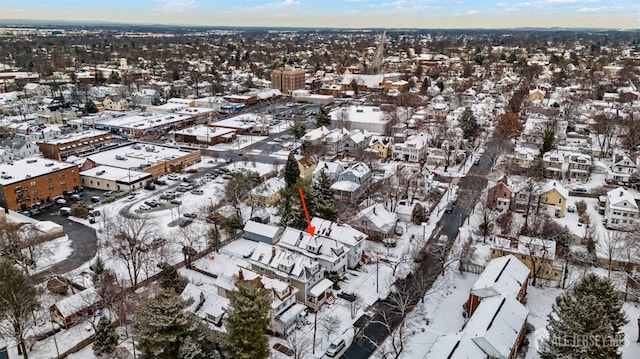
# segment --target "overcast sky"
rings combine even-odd
[[[185,24],[216,26],[368,27],[462,28],[547,27],[586,27],[628,29],[640,29],[640,0],[542,0],[518,1],[454,0],[276,0],[105,0],[100,1],[82,0],[0,0],[0,19],[19,19],[101,21],[134,23]]]

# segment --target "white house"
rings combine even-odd
[[[612,164],[608,169],[606,178],[606,182],[623,185],[629,182],[630,177],[634,173],[640,171],[640,155],[634,160],[628,153],[622,152],[613,153]]]
[[[394,144],[393,151],[393,158],[395,159],[407,161],[412,162],[419,162],[425,157],[427,150],[428,140],[426,135],[422,132],[418,134],[410,137],[403,143]]]
[[[637,193],[625,189],[621,187],[607,192],[607,198],[605,206],[605,224],[607,228],[617,229],[634,230],[630,228],[640,224],[640,214],[639,207],[640,199]]]
[[[303,255],[316,261],[330,271],[342,274],[346,272],[347,264],[348,249],[341,243],[335,240],[319,234],[312,236],[308,233],[287,226],[277,245],[281,247]]]
[[[338,223],[317,217],[313,217],[311,221],[312,226],[314,226],[317,233],[326,236],[343,244],[348,250],[348,267],[352,269],[355,268],[362,259],[364,252],[364,247],[365,241],[368,237],[367,235],[352,227],[347,224],[338,222]]]

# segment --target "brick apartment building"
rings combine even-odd
[[[274,69],[271,74],[272,88],[280,90],[283,94],[291,94],[292,90],[305,89],[305,70],[284,70]]]
[[[104,146],[112,143],[112,135],[109,131],[88,130],[79,133],[69,134],[61,136],[57,138],[36,142],[42,153],[46,158],[58,160],[66,160],[70,155],[79,156],[94,152],[98,149]]]
[[[28,158],[12,162],[12,164],[4,163],[0,164],[0,206],[17,211],[24,210],[31,206],[41,203],[50,203],[55,197],[81,188],[79,169],[76,165],[39,158]]]

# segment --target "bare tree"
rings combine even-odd
[[[287,337],[287,343],[293,352],[293,359],[304,359],[308,357],[311,351],[312,344],[308,337],[304,335],[300,334],[300,331],[295,331]]]
[[[623,247],[626,243],[623,232],[614,230],[604,230],[601,234],[597,236],[596,243],[596,253],[600,253],[605,256],[606,264],[609,278],[610,278],[614,260],[623,254]]]
[[[339,330],[339,326],[341,322],[340,318],[334,314],[328,314],[321,319],[319,323],[321,331],[325,333],[327,337],[327,341],[330,341],[332,335]]]
[[[551,241],[545,241],[540,238],[523,236],[519,238],[519,241],[526,250],[531,266],[532,286],[536,286],[543,268],[549,269],[553,250],[550,246],[556,244]]]
[[[31,269],[36,268],[37,262],[51,253],[50,246],[45,242],[45,238],[32,224],[16,223],[3,220],[0,223],[0,253],[4,256],[9,258],[23,270],[25,274],[29,275]]]
[[[157,223],[151,217],[143,216],[130,218],[126,217],[121,217],[104,224],[110,228],[109,231],[114,236],[107,243],[108,249],[109,247],[115,257],[125,262],[130,282],[133,287],[137,286],[141,271],[144,266],[152,256],[152,251],[156,246],[153,241],[157,238]]]

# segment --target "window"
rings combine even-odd
[[[47,179],[48,181],[52,181],[53,179],[53,177],[52,176],[48,176]]]
[[[33,196],[34,195],[37,195],[38,194],[38,190],[36,189],[32,191]]]
[[[36,186],[36,181],[31,181],[30,184],[30,186]]]
[[[48,188],[50,190],[52,190],[54,187],[54,185],[49,185]]]
[[[59,176],[60,178],[64,178],[65,176],[65,174],[64,173],[60,173]]]
[[[66,185],[66,181],[64,181],[60,182],[61,185],[64,186]]]
[[[559,204],[563,203],[562,202],[562,198],[559,198],[558,201]]]

